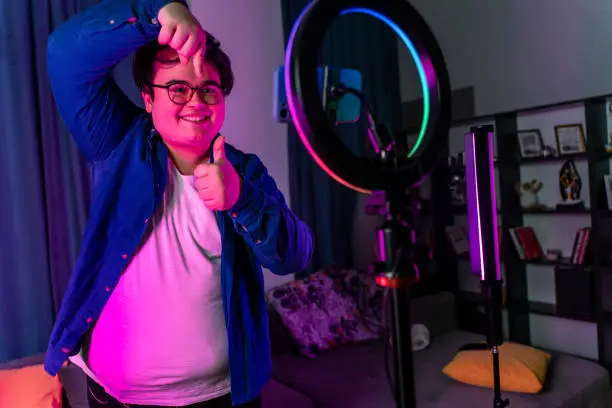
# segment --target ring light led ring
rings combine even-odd
[[[376,190],[385,190],[393,186],[417,186],[437,163],[447,141],[450,118],[450,88],[446,66],[442,53],[430,29],[417,11],[404,0],[315,0],[306,7],[298,18],[289,37],[285,59],[285,79],[288,107],[295,127],[303,144],[316,163],[336,181],[354,190],[366,193]],[[393,167],[386,165],[377,158],[360,157],[353,154],[335,133],[321,105],[317,75],[318,57],[324,36],[336,17],[353,13],[363,13],[377,18],[392,28],[410,52],[417,68],[423,95],[423,117],[416,143],[399,166]]]

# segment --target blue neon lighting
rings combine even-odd
[[[417,51],[405,32],[393,21],[384,15],[368,8],[350,8],[342,11],[339,15],[344,15],[354,13],[360,13],[372,16],[380,20],[389,26],[400,38],[404,44],[410,51],[412,58],[415,63],[421,84],[423,96],[423,117],[417,141],[407,156],[412,157],[423,141],[430,118],[430,97],[427,78],[424,68]]]

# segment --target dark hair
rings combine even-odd
[[[158,41],[154,40],[143,46],[136,51],[132,66],[133,77],[137,86],[140,91],[150,92],[148,85],[152,80],[153,65],[156,61],[164,63],[175,64],[179,60],[163,61],[157,58],[159,52],[164,49],[171,48],[167,45],[160,45]],[[228,96],[232,91],[234,84],[234,77],[230,60],[226,53],[221,49],[219,40],[207,33],[206,48],[206,54],[205,59],[215,67],[218,72],[221,83],[221,89],[224,96]]]

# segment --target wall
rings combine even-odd
[[[609,51],[609,39],[612,35],[612,9],[608,0],[573,1],[569,0],[518,0],[506,1],[472,0],[451,1],[439,0],[409,0],[422,15],[437,38],[446,59],[453,89],[474,86],[476,114],[480,115],[603,94],[612,93],[612,55]],[[403,101],[409,101],[420,97],[409,52],[401,46],[400,65]]]

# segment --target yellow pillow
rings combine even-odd
[[[551,355],[535,348],[515,343],[505,343],[498,347],[500,366],[500,381],[502,390],[506,391],[535,394],[541,391],[544,384]],[[443,368],[443,372],[448,376],[460,382],[482,387],[493,388],[493,364],[491,350],[471,350],[459,351],[452,361]]]
[[[52,377],[44,371],[42,364],[15,369],[0,370],[0,407],[39,408],[61,408],[62,404],[62,388],[58,376]]]

